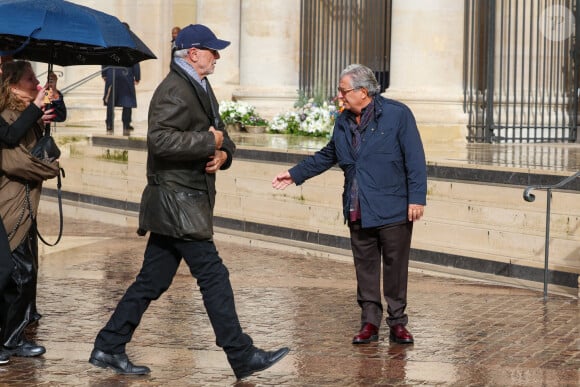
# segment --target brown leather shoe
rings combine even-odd
[[[374,325],[369,323],[365,323],[362,328],[357,335],[355,335],[352,341],[352,344],[367,344],[373,341],[378,341],[378,331],[379,331],[378,327]]]
[[[411,344],[415,342],[412,335],[406,328],[403,324],[398,324],[390,327],[390,340],[394,341],[400,344]]]

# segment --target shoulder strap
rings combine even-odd
[[[62,187],[61,174],[64,179],[65,175],[64,169],[59,168],[59,173],[57,176],[57,192],[59,212],[59,233],[57,238],[55,242],[51,244],[44,239],[40,233],[38,229],[36,219],[33,215],[32,208],[30,207],[30,211],[33,224],[36,230],[37,234],[39,238],[45,245],[50,246],[54,246],[58,244],[61,239],[63,231],[63,219],[62,200],[61,185]],[[29,206],[30,206],[30,201],[28,198]]]

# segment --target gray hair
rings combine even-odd
[[[189,49],[181,49],[179,50],[175,50],[173,54],[174,57],[185,58],[188,54]]]
[[[373,71],[369,68],[363,65],[359,64],[351,64],[342,71],[340,75],[340,79],[346,76],[350,76],[351,80],[351,87],[356,89],[363,88],[368,91],[370,97],[381,93],[381,88],[377,81]]]

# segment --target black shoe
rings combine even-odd
[[[270,367],[280,360],[289,352],[289,348],[285,347],[274,351],[265,351],[257,348],[253,354],[252,354],[244,365],[234,370],[235,375],[238,379],[242,379],[251,375],[256,372],[264,370]]]
[[[9,362],[10,355],[6,352],[0,349],[0,365],[5,364]]]
[[[10,356],[23,357],[34,357],[39,356],[45,353],[46,351],[45,347],[38,345],[32,341],[23,340],[18,346],[14,347],[3,347],[4,352]]]
[[[93,349],[89,361],[93,365],[103,368],[110,368],[120,374],[145,375],[150,373],[150,369],[145,366],[135,366],[128,358],[127,353],[117,354],[109,354],[97,349]]]
[[[124,130],[130,131],[135,129],[134,128],[133,126],[129,124],[129,125],[124,126]]]

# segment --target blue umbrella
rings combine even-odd
[[[116,17],[90,8],[62,0],[1,0],[0,5],[0,55],[9,55],[17,58],[63,66],[74,65],[110,65],[127,67],[146,59],[155,59],[156,57],[146,45]]]

